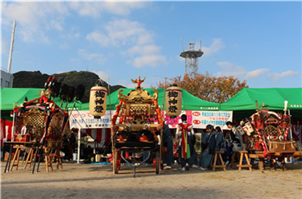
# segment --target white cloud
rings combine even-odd
[[[69,49],[70,47],[66,42],[62,42],[60,45],[60,48],[63,49]]]
[[[18,32],[22,35],[23,39],[23,41],[28,42],[39,42],[47,44],[51,43],[50,42],[50,41],[47,35],[42,31],[33,31],[29,29],[22,29]]]
[[[222,72],[218,72],[214,75],[217,76],[231,76],[239,78],[242,77],[245,73],[246,75],[246,71],[243,67],[239,66],[235,66],[237,67],[234,67],[230,70]]]
[[[23,31],[21,35],[26,42],[44,42],[48,43],[49,41],[45,32],[52,29],[63,32],[65,23],[64,22],[65,17],[75,13],[81,16],[96,17],[100,17],[102,13],[108,13],[116,15],[123,15],[121,16],[129,15],[133,9],[140,9],[145,7],[151,3],[142,2],[85,2],[45,2],[18,2],[2,3],[2,17],[3,15],[2,23],[11,30],[13,20],[15,20],[19,23],[17,27],[19,32]],[[138,39],[143,41],[149,38],[147,35]]]
[[[101,4],[89,2],[73,2],[69,3],[70,8],[75,11],[81,16],[86,16],[93,17],[95,18],[100,16],[101,14],[101,10],[100,6]]]
[[[94,17],[94,18],[99,17],[105,12],[112,14],[124,16],[130,14],[132,9],[138,9],[146,7],[148,3],[144,2],[72,2],[70,3],[69,4],[70,8],[75,11],[81,16]]]
[[[92,72],[97,74],[99,77],[101,79],[106,82],[107,82],[109,75],[102,71],[92,71]]]
[[[142,45],[147,44],[153,42],[153,37],[151,32],[144,29],[143,25],[138,22],[125,19],[120,19],[122,20],[115,20],[108,23],[105,27],[108,36],[113,44],[120,44],[124,45],[129,44],[133,44],[133,43]],[[145,39],[146,35],[150,39]]]
[[[1,48],[2,52],[0,53],[5,54],[9,52],[9,46],[7,41],[2,37],[1,40]]]
[[[138,68],[145,66],[151,66],[155,67],[159,65],[159,64],[163,64],[166,63],[166,58],[164,56],[158,55],[145,55],[136,58],[132,61],[127,62],[130,63],[135,67]]]
[[[222,68],[222,71],[216,73],[215,76],[232,76],[238,78],[244,79],[246,80],[256,78],[262,75],[268,71],[270,70],[268,68],[264,68],[258,69],[251,71],[247,71],[244,67],[240,66],[236,66],[232,63],[228,61],[223,61],[225,62],[220,62],[216,63]]]
[[[89,60],[93,60],[97,61],[97,63],[101,65],[102,64],[103,64],[106,60],[105,56],[103,54],[93,53],[89,53],[85,50],[83,49],[79,49],[78,52],[79,55],[85,59]]]
[[[77,39],[80,37],[80,33],[75,33],[67,32],[69,33],[64,33],[59,36],[60,38],[66,40],[66,39],[70,40]]]
[[[114,20],[107,23],[104,28],[106,30],[103,32],[95,31],[88,34],[86,37],[87,41],[96,42],[103,47],[107,47],[112,46],[117,48],[121,46],[129,46],[128,50],[121,52],[124,56],[129,56],[133,59],[126,62],[132,65],[137,68],[145,66],[152,66],[154,67],[166,63],[166,58],[160,54],[161,47],[153,44],[153,39],[154,35],[153,32],[149,31],[144,28],[144,25],[138,22],[125,19],[118,20]]]
[[[93,32],[89,33],[86,37],[86,39],[89,41],[96,42],[102,46],[103,47],[108,47],[111,42],[109,37],[101,33],[97,32]]]
[[[23,40],[27,42],[38,42],[49,43],[49,40],[47,34],[45,34],[45,30],[53,29],[61,31],[63,30],[63,18],[69,14],[68,9],[64,3],[56,2],[15,2],[11,3],[3,3],[2,5],[3,17],[2,21],[3,25],[11,28],[14,20],[18,21],[16,27],[23,37]]]
[[[260,69],[259,69],[248,72],[247,73],[244,78],[245,79],[251,79],[256,78],[262,75],[268,71],[270,70],[267,68],[262,68]]]
[[[204,52],[203,56],[205,57],[210,56],[217,52],[218,51],[222,48],[226,46],[225,45],[222,41],[223,40],[219,38],[215,38],[214,40],[213,38],[213,42],[210,47],[202,47],[202,51]]]
[[[63,29],[63,25],[62,27],[63,23],[62,21],[55,20],[51,20],[49,25],[51,25],[49,26],[59,31],[62,31]]]
[[[232,69],[233,65],[231,62],[227,61],[223,62],[219,62],[217,63],[221,68],[226,69]]]
[[[277,81],[282,78],[289,76],[293,77],[299,74],[299,73],[298,71],[294,71],[290,70],[288,71],[280,73],[282,74],[276,73],[270,73],[268,76],[268,77],[274,79],[272,80]]]
[[[161,47],[153,45],[147,45],[145,46],[134,46],[127,50],[127,53],[131,56],[137,54],[145,54],[143,55],[150,54],[156,54],[160,52]]]
[[[118,20],[109,21],[105,27],[104,26],[105,32],[101,33],[103,32],[95,31],[90,33],[86,36],[86,40],[99,43],[101,46],[106,47],[110,45],[116,46],[116,47],[120,45],[131,45],[135,44],[144,45],[149,44],[153,42],[153,33],[144,29],[143,25],[135,21],[131,21],[126,19],[122,19]]]

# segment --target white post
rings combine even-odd
[[[79,128],[78,131],[78,144],[77,159],[77,164],[79,164],[80,158],[80,146],[81,132],[81,128]]]
[[[13,48],[14,38],[15,32],[16,20],[14,20],[13,25],[12,35],[11,42],[9,57],[8,63],[8,67],[7,69],[9,74],[11,70],[11,67],[12,54]]]
[[[15,128],[16,127],[12,126],[11,133],[11,141],[14,141]]]
[[[8,126],[5,126],[5,138],[7,142],[8,134]]]

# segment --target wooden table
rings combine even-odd
[[[16,165],[16,171],[18,168],[20,153],[20,149],[22,148],[26,148],[30,147],[35,143],[31,142],[13,142],[7,141],[9,142],[5,142],[4,145],[10,145],[9,156],[7,160],[5,168],[4,173],[11,171],[12,171],[14,165],[15,167]],[[12,160],[12,157],[13,148],[16,148],[15,154]],[[17,160],[17,162],[15,165],[15,161]]]

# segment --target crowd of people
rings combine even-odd
[[[225,165],[227,165],[231,162],[231,158],[234,150],[235,151],[243,150],[243,144],[242,137],[236,129],[232,122],[229,121],[225,123],[230,130],[231,131],[227,131],[224,135],[219,125],[214,128],[211,124],[207,124],[205,132],[202,133],[201,140],[201,153],[199,159],[194,146],[196,140],[193,125],[187,122],[187,117],[184,113],[181,117],[181,122],[177,126],[174,140],[172,140],[172,136],[168,125],[165,125],[163,136],[164,145],[167,149],[164,155],[164,169],[171,169],[175,159],[175,155],[173,153],[173,142],[177,147],[177,151],[179,159],[175,161],[180,162],[182,172],[190,169],[188,168],[197,168],[203,171],[209,169],[213,163],[215,151],[221,151],[223,159]],[[218,159],[218,164],[221,164],[220,159]]]
[[[181,117],[181,122],[177,126],[174,138],[173,137],[169,127],[166,123],[163,132],[163,145],[166,150],[163,157],[164,169],[171,169],[175,162],[180,163],[182,172],[188,170],[191,168],[197,168],[203,171],[209,169],[213,162],[215,151],[221,151],[224,163],[226,165],[230,164],[233,151],[242,150],[243,144],[241,135],[237,131],[234,125],[229,121],[225,123],[230,130],[225,132],[225,135],[219,126],[214,127],[210,123],[206,127],[205,132],[202,133],[201,140],[201,153],[198,155],[194,146],[196,142],[196,138],[193,125],[187,122],[187,117],[184,113]],[[63,140],[63,151],[65,154],[65,159],[72,159],[72,155],[75,151],[76,147],[76,139],[73,132],[68,140],[65,134]],[[86,144],[81,143],[81,147],[80,158],[85,159],[90,159],[93,154],[91,146],[86,147]],[[221,164],[220,159],[218,159],[218,164]]]

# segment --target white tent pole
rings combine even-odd
[[[79,128],[78,131],[78,146],[77,159],[77,164],[79,164],[80,156],[80,146],[81,132],[81,128]]]

